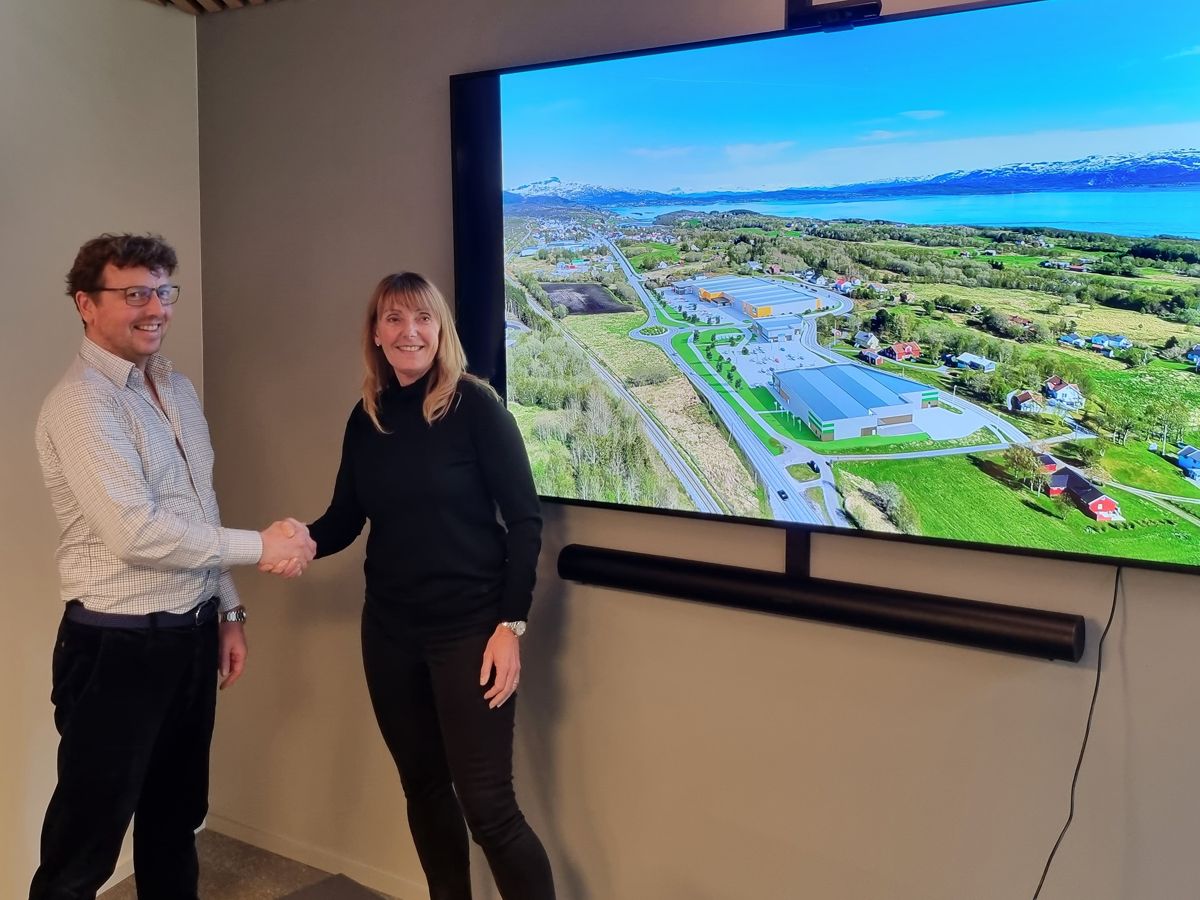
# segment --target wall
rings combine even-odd
[[[184,290],[166,347],[179,366],[201,386],[202,374],[195,25],[192,18],[128,0],[47,3],[42,0],[14,0],[0,4],[0,264],[5,301],[0,306],[0,476],[0,567],[5,573],[0,647],[8,680],[0,705],[5,724],[0,760],[0,897],[22,897],[36,865],[41,818],[54,783],[56,741],[49,704],[51,651],[61,607],[53,557],[57,530],[35,457],[32,432],[41,402],[76,352],[82,331],[65,291],[65,275],[81,242],[105,230],[159,231],[175,244],[183,264],[178,279]]]
[[[1092,650],[1078,667],[560,583],[554,576],[555,549],[573,541],[779,568],[783,539],[765,530],[555,507],[548,510],[543,572],[529,636],[518,733],[518,787],[528,814],[546,841],[567,900],[822,897],[951,900],[1030,896],[1067,811],[1068,789],[1091,696],[1096,637],[1113,593],[1113,570],[1102,567],[824,538],[815,545],[818,575],[886,579],[889,585],[1079,612],[1088,618]],[[777,28],[783,16],[778,0],[713,0],[395,3],[390,0],[290,0],[201,22],[198,29],[208,405],[219,456],[218,485],[227,515],[238,521],[320,514],[329,497],[343,424],[357,391],[356,335],[362,306],[380,274],[411,266],[450,288],[452,272],[447,78],[450,73]],[[406,827],[399,785],[371,718],[356,650],[362,544],[287,584],[239,574],[252,610],[250,675],[222,700],[213,791],[213,826],[408,898],[426,897]],[[1105,656],[1104,682],[1072,827],[1043,896],[1049,898],[1192,897],[1200,870],[1189,842],[1200,826],[1192,750],[1200,733],[1189,711],[1198,668],[1185,642],[1200,624],[1195,578],[1130,572]]]

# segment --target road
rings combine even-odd
[[[752,407],[735,389],[719,390],[712,385],[728,383],[696,347],[694,355],[703,374],[682,358],[671,339],[697,329],[692,324],[683,325],[659,311],[667,306],[645,287],[642,279],[612,239],[596,232],[592,238],[608,249],[647,313],[647,323],[630,334],[632,338],[655,345],[690,382],[736,442],[765,491],[774,519],[808,523],[850,525],[841,508],[831,462],[919,458],[1005,450],[1009,445],[1035,443],[1019,427],[986,408],[942,390],[937,391],[939,403],[971,416],[976,427],[987,427],[996,441],[964,447],[880,454],[824,454],[810,446],[788,438],[765,416],[781,410],[780,406],[765,413]],[[816,320],[823,316],[846,314],[853,309],[853,302],[836,291],[804,283],[799,290],[821,300],[822,310],[802,316],[795,342],[779,349],[778,355],[789,357],[783,362],[798,368],[829,365],[861,365],[820,345]],[[679,449],[632,393],[584,347],[554,321],[555,328],[584,349],[609,388],[636,408],[654,445],[701,510],[716,511],[718,504],[680,454]],[[784,454],[773,455],[747,420],[751,420],[784,447]],[[796,481],[787,470],[789,465],[808,465],[819,477],[807,482]],[[1041,441],[1046,444],[1092,437],[1085,429]],[[746,322],[722,312],[722,323],[746,332]],[[804,496],[814,488],[820,489],[822,502],[816,505]],[[740,374],[746,371],[746,362],[733,361]],[[645,334],[648,329],[663,329],[661,334]],[[759,381],[764,373],[760,364]]]
[[[591,350],[579,341],[547,311],[540,308],[534,299],[526,295],[531,308],[551,325],[552,329],[583,352],[593,370],[619,399],[625,402],[639,416],[648,437],[670,471],[675,475],[698,510],[705,513],[722,514],[724,510],[692,467],[684,458],[678,447],[646,409],[639,399],[614,375],[599,360]],[[515,282],[509,282],[520,288]]]
[[[657,336],[640,336],[636,339],[654,343],[691,382],[699,395],[704,398],[746,456],[766,492],[774,517],[780,520],[825,525],[825,518],[803,498],[803,494],[784,467],[776,463],[775,459],[754,432],[730,406],[728,400],[695,371],[675,350],[669,339],[682,331],[691,331],[691,326],[684,328],[659,317],[656,301],[650,295],[622,252],[606,237],[597,235],[608,247],[647,311],[650,323],[667,329],[665,334]],[[741,397],[735,401],[748,410]]]

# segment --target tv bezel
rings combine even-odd
[[[977,0],[933,8],[883,15],[832,28],[818,24],[733,36],[461,73],[450,76],[452,187],[456,327],[473,373],[489,381],[507,402],[503,280],[504,262],[503,231],[502,130],[500,114],[500,78],[504,75],[769,40],[828,31],[838,31],[1043,2],[1048,0]],[[543,502],[656,516],[667,516],[784,530],[791,538],[819,534],[955,549],[1196,575],[1200,573],[1200,562],[1194,565],[948,538],[878,532],[833,526],[563,497],[538,493]]]

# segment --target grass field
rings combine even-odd
[[[691,324],[682,318],[676,311],[661,300],[656,299],[655,302],[660,319],[664,320],[674,325],[682,327],[690,327]]]
[[[675,245],[649,241],[643,241],[620,249],[633,268],[639,271],[656,266],[660,262],[666,262],[670,264],[676,264],[680,262],[679,251]]]
[[[1042,440],[1067,434],[1071,431],[1070,427],[1064,424],[1058,417],[1047,414],[1021,414],[993,408],[993,412],[1019,429],[1033,441]]]
[[[642,384],[665,380],[675,374],[675,369],[659,349],[648,343],[634,340],[629,337],[630,331],[644,324],[648,318],[645,312],[630,312],[566,317],[563,322],[568,331],[599,356],[608,368],[628,385]]]
[[[1182,471],[1173,461],[1148,450],[1145,441],[1137,441],[1124,445],[1111,445],[1106,451],[1099,465],[1108,472],[1114,481],[1146,490],[1186,497],[1200,498],[1200,487],[1193,481],[1183,476]],[[1199,508],[1194,514],[1200,514]]]
[[[820,477],[818,473],[813,471],[807,464],[795,464],[787,466],[787,470],[790,476],[795,480],[802,483],[815,480]]]
[[[826,510],[824,502],[824,491],[819,487],[810,487],[804,491],[804,496],[821,517],[823,524],[829,524]]]
[[[1010,485],[996,453],[910,460],[839,463],[834,472],[847,471],[876,483],[895,482],[918,510],[921,535],[1022,547],[1185,564],[1200,564],[1200,529],[1147,501],[1115,489],[1109,492],[1120,504],[1127,521],[1118,525],[1098,524],[1068,503]]]
[[[1164,320],[1157,316],[1105,306],[1070,303],[1051,306],[1060,302],[1055,297],[1039,292],[980,287],[969,287],[951,284],[894,282],[889,286],[895,291],[910,291],[920,300],[933,299],[945,295],[1009,315],[1019,315],[1046,326],[1053,331],[1060,319],[1075,320],[1078,333],[1088,336],[1098,333],[1121,333],[1138,342],[1160,347],[1172,334],[1182,340],[1197,333],[1194,328]]]
[[[1119,400],[1144,406],[1149,406],[1157,402],[1179,405],[1192,411],[1192,422],[1197,425],[1197,417],[1200,412],[1200,374],[1181,363],[1153,359],[1147,366],[1134,369],[1096,369],[1092,373],[1096,398],[1102,402]]]

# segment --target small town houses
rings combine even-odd
[[[1133,341],[1126,336],[1119,334],[1110,334],[1100,333],[1088,338],[1073,332],[1061,335],[1058,339],[1058,343],[1065,346],[1069,346],[1079,349],[1089,349],[1111,357],[1117,352],[1132,349]]]

